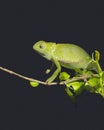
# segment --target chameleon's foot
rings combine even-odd
[[[45,82],[47,85],[51,83],[53,80],[50,78],[45,81]]]
[[[52,83],[47,80],[45,81],[46,85],[50,85],[48,84]]]

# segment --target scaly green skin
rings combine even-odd
[[[45,58],[52,61],[55,64],[57,68],[56,70],[50,78],[48,78],[46,82],[49,83],[53,81],[57,76],[61,70],[61,66],[63,66],[63,67],[76,70],[77,69],[86,69],[89,64],[91,60],[91,58],[87,52],[78,46],[73,44],[63,44],[65,43],[58,44],[50,42],[40,41],[39,41],[34,44],[33,49]]]

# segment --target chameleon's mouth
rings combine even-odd
[[[44,58],[45,56],[45,54],[41,53],[40,56],[41,54]]]
[[[44,57],[45,57],[45,54],[37,51],[35,52]]]

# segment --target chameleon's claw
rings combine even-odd
[[[52,83],[51,82],[47,80],[45,82],[48,84]]]
[[[49,78],[45,81],[47,85],[51,83],[53,81],[52,78]]]
[[[46,80],[45,82],[47,86],[48,85],[52,82],[50,82]]]

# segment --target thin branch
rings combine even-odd
[[[41,84],[50,86],[51,85],[55,85],[59,84],[60,85],[64,85],[71,82],[75,81],[82,80],[86,81],[87,79],[92,77],[93,76],[96,76],[96,74],[93,74],[92,76],[83,76],[83,75],[78,77],[74,77],[70,79],[69,79],[66,81],[61,81],[60,83],[56,82],[48,83],[38,80],[24,76],[25,75],[22,75],[10,70],[0,66],[0,70],[4,71],[8,73],[16,76],[26,80],[29,81],[37,82]]]
[[[48,84],[45,82],[31,78],[25,76],[17,73],[13,71],[0,66],[0,70],[2,70],[6,72],[21,78],[26,80],[29,81],[37,82],[44,85],[54,85],[59,84],[57,82],[53,82],[49,84]]]

